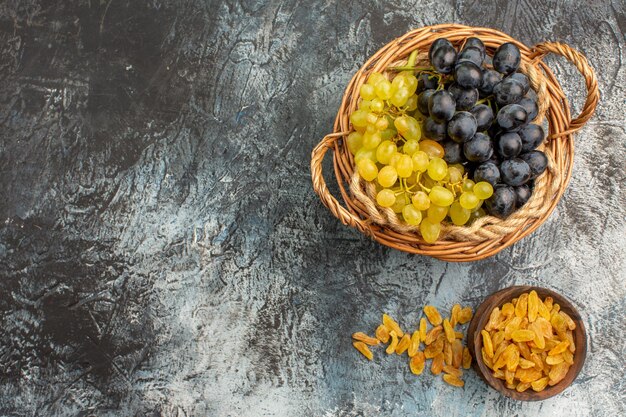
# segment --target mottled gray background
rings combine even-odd
[[[626,8],[623,1],[333,1],[271,1],[3,0],[0,11],[0,415],[195,416],[535,416],[625,416],[626,203],[625,50]],[[413,28],[448,21],[499,28],[529,45],[545,40],[564,41],[585,53],[597,70],[602,97],[595,117],[577,137],[573,181],[554,214],[536,233],[492,259],[470,264],[450,264],[384,248],[339,223],[319,202],[310,185],[310,150],[330,129],[344,89],[354,71],[383,44]],[[589,353],[584,370],[571,388],[558,397],[539,403],[520,403],[501,397],[469,372],[464,390],[447,387],[440,378],[411,376],[405,361],[380,355],[369,364],[351,348],[350,332],[374,329],[383,310],[399,318],[404,327],[416,326],[419,307],[428,302],[447,309],[456,301],[476,306],[485,295],[499,288],[520,283],[544,285],[562,292],[579,306],[589,331]],[[577,110],[584,98],[583,83],[573,67],[559,59],[548,59]]]

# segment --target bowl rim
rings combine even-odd
[[[477,309],[468,329],[468,347],[474,359],[473,368],[490,387],[507,397],[520,401],[541,401],[559,394],[572,384],[579,374],[585,363],[587,351],[587,335],[585,326],[581,316],[574,304],[567,298],[551,289],[537,286],[516,285],[501,289],[487,296]],[[503,381],[492,376],[489,369],[483,361],[481,352],[482,346],[482,338],[479,333],[484,327],[489,318],[490,313],[493,308],[511,300],[521,294],[532,290],[536,291],[541,299],[550,296],[560,305],[562,311],[566,312],[576,323],[577,327],[573,334],[576,344],[576,350],[574,354],[574,363],[570,368],[564,379],[555,385],[546,387],[543,391],[539,392],[528,390],[521,392],[507,388]]]

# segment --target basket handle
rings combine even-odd
[[[573,133],[583,127],[586,122],[591,118],[595,111],[599,98],[598,85],[595,72],[584,55],[567,45],[559,42],[545,42],[535,45],[532,49],[531,60],[540,60],[550,52],[564,57],[575,66],[585,79],[587,95],[583,108],[577,118],[571,120],[565,131],[556,136],[562,136]]]
[[[332,213],[336,217],[344,224],[356,228],[361,232],[369,236],[373,235],[371,228],[362,220],[350,212],[339,203],[330,193],[326,185],[322,172],[322,162],[327,151],[332,148],[337,139],[345,136],[348,132],[336,132],[325,136],[321,142],[313,149],[311,156],[311,171],[313,187],[323,203]]]

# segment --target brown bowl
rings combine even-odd
[[[551,290],[539,287],[527,286],[513,286],[499,291],[491,295],[478,307],[470,324],[467,337],[469,349],[474,359],[474,368],[487,384],[507,397],[523,401],[540,401],[559,394],[573,382],[582,368],[585,360],[587,347],[585,327],[578,312],[571,302],[559,294]],[[573,360],[574,364],[570,368],[565,378],[554,386],[549,386],[540,392],[529,390],[521,392],[507,388],[504,381],[494,377],[491,371],[483,361],[481,352],[483,345],[481,331],[485,326],[493,309],[499,307],[522,294],[535,290],[542,300],[549,296],[553,297],[554,303],[558,303],[563,311],[569,315],[576,324],[576,328],[573,332],[576,349]]]

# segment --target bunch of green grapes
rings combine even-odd
[[[416,92],[418,81],[411,71],[399,72],[390,82],[382,73],[372,73],[360,90],[361,100],[357,110],[351,114],[350,119],[355,130],[347,137],[347,145],[354,158],[360,177],[377,185],[376,201],[379,206],[392,209],[396,213],[401,214],[406,224],[418,226],[424,240],[432,244],[438,239],[441,229],[441,222],[447,219],[456,225],[463,225],[486,214],[481,207],[484,201],[493,195],[492,185],[484,181],[476,183],[468,178],[462,164],[448,165],[444,160],[444,148],[436,141],[421,138],[424,118],[417,109],[417,97]]]

